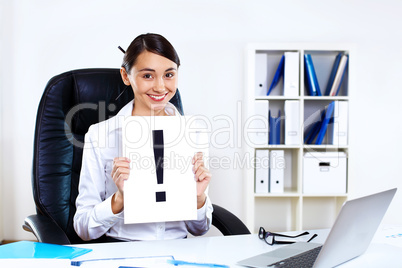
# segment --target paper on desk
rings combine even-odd
[[[72,262],[68,259],[38,259],[36,258],[24,259],[18,258],[20,259],[0,259],[0,267],[5,268],[27,268],[25,267],[34,268],[55,268],[53,267],[62,268],[69,268],[71,267],[70,263]]]
[[[180,266],[181,268],[192,267],[218,267],[227,268],[230,266],[210,263],[206,263],[190,262],[185,261],[175,260],[173,256],[147,256],[145,257],[135,257],[121,258],[101,259],[78,261],[72,261],[71,264],[73,266],[78,266],[84,268],[109,268],[113,267],[124,268],[132,268],[141,267],[154,268],[175,267]]]
[[[157,267],[161,268],[166,267],[173,267],[166,261],[174,259],[173,256],[148,256],[146,257],[113,258],[109,259],[101,259],[82,261],[71,262],[72,267],[78,266],[84,268],[91,268],[91,267],[95,268],[126,267],[150,267],[148,268]]]
[[[130,178],[124,184],[124,214],[125,224],[137,223],[193,220],[197,218],[196,203],[196,184],[194,178],[192,160],[195,153],[207,150],[208,144],[205,131],[200,131],[199,126],[200,119],[195,116],[157,116],[147,117],[133,116],[126,119],[122,126],[123,155],[131,160]],[[163,181],[158,185],[158,172],[155,168],[159,165],[163,168]],[[163,155],[163,163],[160,158],[155,158],[159,154]]]
[[[379,227],[373,240],[373,242],[378,243],[382,243],[396,246],[402,248],[402,225],[398,224],[384,224]]]

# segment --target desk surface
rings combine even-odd
[[[253,235],[202,237],[177,240],[131,242],[100,244],[77,245],[76,246],[94,249],[93,251],[73,260],[82,260],[112,258],[142,257],[147,256],[173,256],[175,259],[193,262],[212,263],[229,265],[231,267],[242,267],[235,265],[237,261],[278,248],[280,246],[270,246],[260,240],[256,234]],[[401,234],[401,226],[395,229],[380,229],[366,253],[342,265],[342,267],[395,267],[396,262],[401,265],[402,248],[401,237],[396,240],[387,240],[386,236],[390,233]],[[315,230],[318,235],[314,242],[320,243],[324,242],[329,230]]]

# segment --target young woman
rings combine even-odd
[[[202,235],[209,230],[212,219],[212,205],[205,191],[211,179],[211,174],[204,164],[202,153],[196,154],[193,159],[193,170],[197,188],[197,220],[189,221],[147,223],[141,224],[124,224],[124,181],[129,178],[130,168],[130,159],[121,156],[121,130],[117,118],[124,116],[180,116],[179,111],[168,101],[175,95],[178,82],[178,69],[180,65],[180,60],[174,48],[163,36],[155,34],[144,34],[135,38],[130,45],[125,53],[120,73],[124,83],[132,87],[135,98],[120,110],[115,117],[91,126],[86,134],[80,178],[79,193],[76,202],[77,211],[74,217],[74,227],[77,234],[84,240],[96,239],[105,234],[108,237],[124,241],[137,240],[174,239],[186,237],[188,232],[194,235]]]

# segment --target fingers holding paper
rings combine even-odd
[[[193,168],[194,178],[196,182],[197,188],[197,209],[201,208],[204,204],[206,199],[206,195],[205,192],[208,186],[211,179],[211,174],[210,172],[205,166],[203,158],[203,153],[199,152],[194,155],[193,160]]]
[[[123,209],[124,203],[124,197],[123,199],[124,193],[124,182],[129,178],[130,170],[130,161],[128,158],[124,157],[116,157],[113,161],[113,166],[111,174],[111,176],[118,189],[118,190],[114,195],[112,199],[112,210],[114,214],[118,213]]]
[[[124,192],[124,181],[128,179],[130,171],[130,161],[128,158],[124,157],[115,157],[113,161],[113,168],[111,174],[111,175],[117,187],[119,192],[123,194]]]

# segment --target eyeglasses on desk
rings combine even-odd
[[[304,232],[300,234],[291,236],[292,235],[287,235],[265,231],[266,230],[262,227],[260,227],[259,232],[259,238],[265,241],[268,245],[281,244],[291,244],[296,242],[298,241],[287,241],[289,240],[284,241],[280,241],[276,240],[276,237],[292,238],[296,238],[310,234],[309,232]],[[309,242],[315,238],[316,236],[317,238],[317,234],[315,234],[306,242]]]

